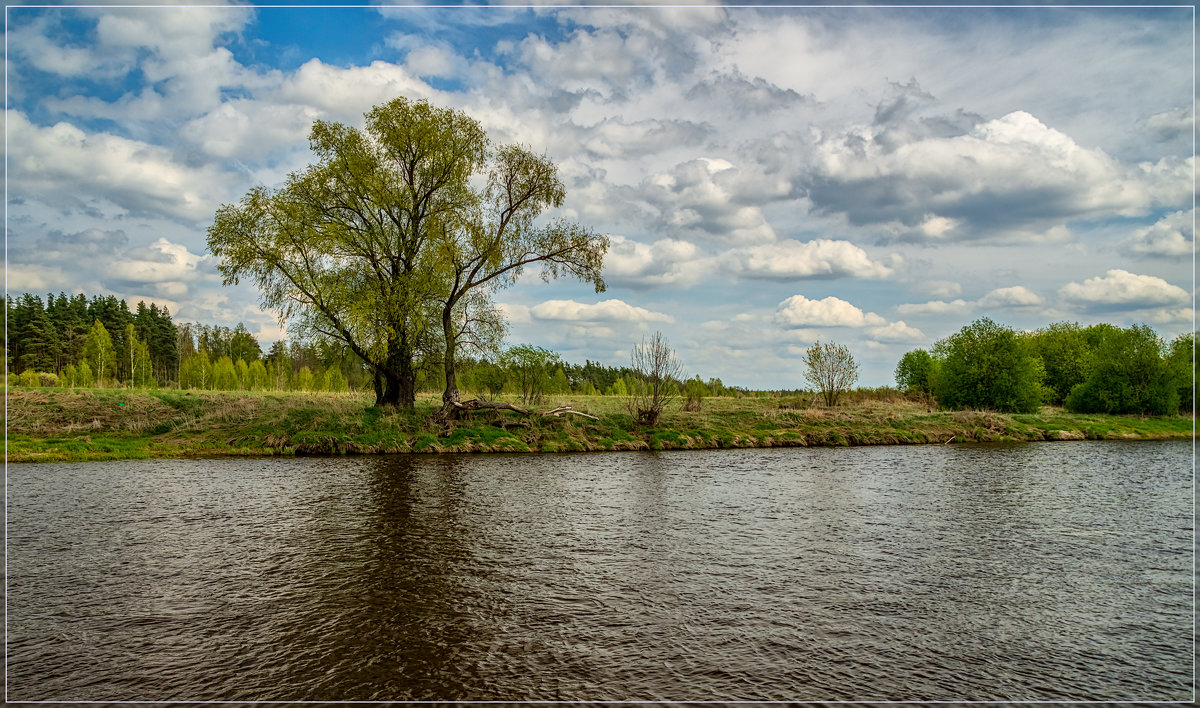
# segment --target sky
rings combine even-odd
[[[251,285],[224,286],[205,239],[215,211],[258,185],[273,187],[314,160],[306,137],[315,118],[361,127],[368,109],[401,95],[464,111],[479,121],[495,144],[520,143],[555,160],[568,195],[555,213],[610,236],[602,293],[569,278],[546,283],[533,272],[495,297],[510,321],[507,343],[546,346],[571,362],[628,365],[632,346],[660,331],[690,374],[760,390],[804,388],[802,356],[815,341],[846,344],[861,367],[860,386],[891,385],[896,361],[984,316],[1022,331],[1058,322],[1148,324],[1167,340],[1194,329],[1195,104],[1193,7],[1183,6],[741,6],[695,3],[666,6],[419,6],[137,6],[17,6],[6,7],[6,285],[8,293],[82,292],[166,305],[176,321],[248,327],[265,347],[287,333]]]

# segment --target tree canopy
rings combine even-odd
[[[600,270],[608,239],[566,220],[542,224],[537,217],[562,203],[564,189],[552,161],[517,145],[492,146],[479,122],[462,112],[399,97],[368,112],[363,130],[333,122],[315,121],[309,141],[318,162],[289,176],[279,189],[254,188],[237,203],[220,207],[207,237],[227,285],[247,278],[262,290],[262,303],[301,333],[343,342],[369,365],[375,377],[377,404],[412,406],[415,399],[414,357],[437,348],[442,350],[446,374],[445,412],[459,404],[453,366],[458,345],[466,342],[484,348],[498,344],[504,324],[489,298],[492,291],[514,282],[524,266],[540,261],[545,279],[569,273],[604,290]]]
[[[1171,363],[1163,357],[1166,348],[1155,332],[1146,325],[1135,325],[1124,329],[1108,325],[1099,325],[1089,329],[1089,335],[1095,344],[1087,365],[1084,380],[1072,388],[1065,401],[1066,407],[1073,412],[1128,413],[1163,415],[1176,413],[1180,407],[1180,390],[1186,370],[1174,372]]]
[[[1009,328],[998,324],[987,318],[982,318],[935,344],[934,353],[939,360],[935,391],[939,405],[946,408],[967,408],[988,409],[1005,412],[1035,412],[1041,404],[1042,363],[1025,341]]]

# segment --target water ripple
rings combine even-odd
[[[729,451],[699,453],[231,460],[9,466],[8,689],[12,700],[957,700],[1188,700],[1192,694],[1190,445],[1177,443],[1039,445]]]

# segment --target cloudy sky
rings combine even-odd
[[[1193,327],[1194,121],[1192,7],[652,7],[415,7],[300,8],[260,6],[7,8],[6,274],[8,292],[110,294],[167,305],[177,320],[248,326],[265,345],[283,335],[250,286],[222,287],[205,235],[216,208],[311,162],[306,133],[316,117],[358,125],[370,107],[401,95],[467,111],[497,143],[520,142],[554,158],[569,192],[561,213],[611,236],[604,294],[568,279],[546,284],[533,275],[497,296],[511,319],[509,344],[531,343],[557,350],[568,360],[628,364],[630,346],[658,329],[675,348],[689,372],[757,389],[802,387],[800,355],[816,339],[846,343],[862,365],[862,385],[889,385],[897,359],[984,316],[1023,330],[1057,321],[1147,323],[1168,339]]]

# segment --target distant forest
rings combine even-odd
[[[167,308],[139,301],[133,310],[115,296],[49,295],[45,299],[28,293],[7,299],[6,361],[10,385],[76,387],[92,386],[213,390],[329,391],[372,391],[374,382],[366,364],[344,345],[329,341],[275,341],[265,353],[256,338],[240,322],[235,328],[174,321]],[[523,344],[509,349],[496,363],[464,356],[458,365],[464,387],[481,395],[511,393],[527,398],[564,393],[625,395],[635,377],[629,367],[609,367],[589,360],[582,365],[563,362],[556,353]],[[422,390],[440,391],[440,363],[432,351],[418,361],[418,384]],[[707,396],[734,393],[717,378],[703,383]]]

